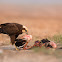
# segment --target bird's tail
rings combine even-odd
[[[0,29],[3,25],[5,24],[0,24]]]
[[[0,33],[2,33],[2,29],[0,27]]]
[[[1,29],[2,25],[0,23],[0,33],[2,33],[2,27]]]
[[[0,27],[1,29],[1,25],[0,23]]]
[[[10,23],[2,23],[4,24],[0,24],[0,27],[5,26]]]

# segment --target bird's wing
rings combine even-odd
[[[3,31],[4,32],[11,35],[12,34],[14,34],[18,32],[19,31],[18,27],[14,24],[2,24],[3,26],[2,25]]]

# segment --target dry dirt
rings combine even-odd
[[[0,49],[0,62],[58,62],[58,59],[55,57],[48,55],[44,55],[40,53],[35,53],[31,50],[24,50],[16,51],[14,47],[15,46],[8,45],[10,46],[1,46]]]

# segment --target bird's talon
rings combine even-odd
[[[20,49],[16,48],[17,51],[20,51],[18,50]]]

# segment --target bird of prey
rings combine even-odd
[[[28,34],[28,30],[27,27],[21,24],[15,23],[3,23],[5,24],[0,24],[0,33],[7,34],[9,37],[10,35],[10,38],[12,45],[16,42],[15,41],[19,34],[21,34],[25,32],[27,34]]]

